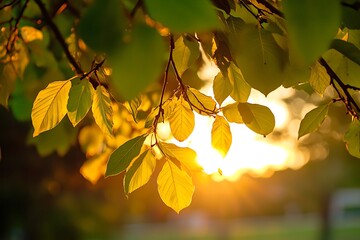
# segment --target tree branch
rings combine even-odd
[[[87,72],[86,74],[85,72],[78,63],[69,51],[68,46],[66,42],[59,29],[53,21],[43,2],[40,0],[34,0],[39,7],[45,21],[54,34],[56,39],[57,39],[61,46],[67,58],[75,70],[77,74],[81,75],[81,79],[83,79],[91,75],[89,73],[90,73],[95,72],[91,70],[88,74]],[[95,79],[91,77],[89,77],[89,80],[95,89],[99,84],[99,82]],[[102,65],[103,61],[101,64]]]
[[[344,84],[338,76],[332,69],[325,60],[321,57],[318,62],[323,66],[324,66],[331,79],[331,85],[333,85],[338,94],[340,98],[344,103],[344,104],[348,111],[354,118],[359,119],[360,108],[354,99],[349,92],[348,89],[354,89],[354,87],[349,85]],[[340,92],[337,88],[334,82],[334,81],[338,84],[342,91],[344,92],[345,96],[342,96]],[[360,88],[355,88],[356,91]]]

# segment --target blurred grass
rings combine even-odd
[[[128,225],[125,230],[121,235],[121,239],[132,240],[142,239],[159,240],[181,240],[185,239],[196,240],[228,239],[245,240],[299,240],[315,240],[320,239],[320,235],[319,224],[314,217],[302,219],[289,219],[283,218],[277,218],[255,219],[239,221],[208,222],[203,224],[199,224],[191,225],[191,221],[185,222],[180,222],[157,224],[140,224]],[[334,223],[331,234],[331,240],[356,240],[360,239],[360,218]],[[119,239],[115,237],[113,239]]]

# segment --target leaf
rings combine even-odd
[[[126,173],[124,180],[124,190],[126,194],[128,194],[132,192],[146,184],[149,180],[155,169],[156,163],[156,159],[150,149],[148,149],[139,156],[134,162]]]
[[[314,91],[321,95],[325,92],[325,90],[330,84],[330,77],[327,72],[325,68],[320,63],[316,61],[311,69],[310,77],[309,82]]]
[[[85,42],[88,45],[93,49],[97,51],[105,52],[109,54],[121,46],[121,40],[123,36],[123,31],[125,25],[122,17],[121,11],[122,7],[120,2],[116,0],[109,0],[105,1],[99,0],[95,0],[94,2],[87,10],[81,18],[79,25],[77,29],[79,35]]]
[[[220,71],[216,76],[213,82],[213,88],[214,96],[220,107],[223,102],[230,94],[233,90],[233,88],[228,78],[224,77]]]
[[[246,126],[256,133],[261,134],[265,136],[272,132],[275,126],[275,118],[273,114],[269,108],[265,106],[257,104],[243,103],[239,103],[238,105],[238,109]]]
[[[249,96],[250,96],[251,88],[249,84],[245,81],[241,72],[239,68],[234,65],[236,64],[232,63],[231,63],[228,69],[227,76],[228,77],[233,89],[230,95],[235,101],[240,102],[246,102]]]
[[[197,155],[195,151],[190,148],[186,147],[180,147],[174,144],[170,143],[161,142],[160,141],[159,146],[162,151],[168,158],[172,159],[176,159],[182,163],[185,167],[191,171],[202,171],[203,169],[199,164],[197,161]]]
[[[302,137],[303,136],[316,130],[321,124],[324,120],[327,114],[329,106],[329,103],[327,103],[319,106],[313,109],[306,114],[300,124],[299,130],[298,133],[298,138]]]
[[[182,96],[179,99],[177,104],[172,114],[169,119],[170,128],[173,135],[175,139],[179,141],[183,141],[189,137],[193,130],[195,125],[195,119],[193,111],[190,108],[189,104],[184,100]]]
[[[287,24],[291,45],[294,55],[298,57],[298,61],[304,65],[310,64],[328,49],[332,40],[336,34],[340,23],[341,15],[340,0],[319,0],[315,1],[311,0],[304,0],[300,1],[296,0],[288,0],[283,3],[285,17],[287,20]]]
[[[134,158],[139,154],[147,135],[145,134],[141,135],[129,140],[117,148],[110,156],[107,166],[105,177],[117,175],[126,169]]]
[[[62,121],[55,127],[50,131],[46,131],[34,138],[32,136],[28,139],[27,143],[35,146],[37,151],[41,157],[45,157],[55,152],[60,156],[64,156],[69,150],[76,142],[76,138],[77,136],[78,130],[72,126],[70,122],[66,118]]]
[[[360,49],[356,47],[353,43],[344,41],[339,39],[334,39],[331,44],[331,48],[335,49],[336,50],[341,53],[349,59],[353,61],[355,63],[359,65],[360,65]]]
[[[71,87],[71,83],[70,79],[65,81],[55,81],[49,84],[45,89],[40,91],[37,96],[34,102],[31,115],[32,121],[34,127],[34,131],[33,136],[34,137],[45,131],[49,130],[55,127],[63,118],[67,112],[67,104],[69,93]]]
[[[68,116],[70,121],[74,127],[84,118],[90,109],[92,105],[92,97],[94,90],[90,82],[85,79],[80,81],[77,85],[73,85],[70,90],[69,95],[68,104],[67,102]]]
[[[161,0],[146,0],[144,1],[148,14],[149,12],[150,17],[159,22],[163,25],[169,28],[173,32],[199,32],[218,29],[220,27],[220,23],[217,17],[215,10],[212,5],[210,1],[206,0],[184,0],[180,1],[174,0],[169,0],[165,1]]]
[[[216,109],[216,102],[209,96],[208,96],[193,88],[188,88],[187,90],[187,94],[188,98],[191,103],[194,110],[200,114],[205,115],[207,116],[209,112],[214,112]]]
[[[243,120],[238,109],[238,103],[233,103],[228,105],[227,105],[224,107],[222,109],[223,114],[228,121],[231,122],[238,123],[240,124],[245,122]]]
[[[345,1],[343,2],[341,7],[342,11],[342,26],[346,25],[345,26],[346,28],[353,29],[360,29],[360,21],[359,6],[357,10],[351,7],[351,3],[355,4],[356,3],[352,0],[348,0],[350,1]],[[349,6],[345,6],[346,2],[350,3],[349,4]]]
[[[355,157],[360,158],[360,124],[359,120],[354,120],[350,125],[349,129],[346,132],[344,136],[344,140],[346,143],[347,148],[350,154]]]
[[[142,101],[141,96],[139,96],[129,101],[124,104],[125,106],[132,115],[133,118],[136,123],[137,123],[137,119],[138,109],[142,103]]]
[[[96,184],[99,179],[104,175],[106,169],[106,165],[110,152],[108,151],[105,152],[99,155],[93,157],[89,159],[84,162],[80,169],[80,172],[82,176],[93,184]]]
[[[111,105],[111,101],[110,96],[108,92],[103,86],[99,85],[96,89],[93,96],[92,110],[94,118],[96,123],[105,134],[112,135],[112,130],[113,126],[112,115],[113,113]]]
[[[117,51],[109,52],[109,60],[113,67],[112,70],[112,84],[118,94],[126,100],[130,100],[136,97],[141,91],[145,90],[148,86],[159,78],[163,69],[164,57],[166,55],[166,51],[163,39],[156,30],[146,25],[135,25],[129,34],[125,39],[126,41],[122,43],[122,48]]]
[[[211,141],[212,147],[219,151],[222,156],[225,157],[232,143],[232,136],[229,123],[228,123],[224,117],[220,116],[216,116],[216,118],[214,122],[213,123],[211,133]]]
[[[193,184],[190,176],[184,171],[179,168],[171,161],[166,161],[163,167],[158,176],[157,182],[158,186],[158,191],[161,198],[164,203],[178,213],[186,207],[190,205],[195,188]]]
[[[173,59],[175,63],[176,67],[177,70],[180,76],[192,65],[199,56],[200,52],[198,43],[189,41],[184,38],[180,36],[175,43],[175,48],[173,51]]]
[[[271,32],[261,29],[257,29],[251,25],[245,25],[242,29],[231,41],[231,49],[238,67],[239,67],[245,80],[251,87],[256,89],[266,95],[280,86],[284,80],[284,72],[287,60],[287,56],[282,48],[279,47],[274,38]]]
[[[24,40],[25,43],[31,42],[37,40],[41,40],[43,39],[43,35],[42,31],[30,26],[24,26],[20,28],[20,32],[23,40]]]

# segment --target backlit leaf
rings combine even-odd
[[[162,151],[167,157],[176,159],[182,163],[187,168],[192,171],[202,171],[203,168],[201,167],[197,161],[197,155],[195,151],[190,148],[186,147],[180,147],[174,144],[170,143],[161,142],[159,145]]]
[[[195,119],[193,111],[190,108],[189,104],[184,100],[182,96],[179,99],[177,104],[172,114],[169,119],[170,128],[173,135],[175,139],[179,141],[183,141],[189,137],[193,130],[195,125]]]
[[[82,176],[93,184],[97,183],[97,182],[100,178],[104,176],[106,168],[106,164],[109,156],[109,151],[107,151],[103,153],[86,160],[83,164],[80,169],[80,172]]]
[[[20,28],[20,31],[22,38],[24,41],[26,43],[37,40],[41,40],[43,39],[43,35],[42,31],[30,26],[24,26]]]
[[[335,49],[336,50],[341,53],[348,58],[359,65],[360,65],[360,49],[356,47],[353,43],[344,41],[339,39],[334,39],[331,44],[331,48]]]
[[[273,37],[272,33],[263,29],[254,27],[253,25],[245,25],[242,29],[231,42],[231,47],[234,54],[236,63],[237,63],[246,82],[252,87],[266,95],[280,86],[284,80],[284,72],[287,60],[287,56],[282,48],[280,48]]]
[[[186,172],[182,170],[171,161],[166,161],[163,167],[158,176],[157,182],[158,186],[158,191],[161,198],[164,203],[178,213],[186,207],[190,205],[195,188],[191,178]]]
[[[206,95],[202,93],[196,89],[192,88],[188,88],[187,90],[187,94],[188,98],[191,103],[194,110],[200,114],[207,115],[206,113],[212,112],[215,111],[216,107],[216,102],[211,97]]]
[[[292,48],[300,63],[306,65],[310,64],[320,56],[324,52],[328,49],[332,40],[336,34],[340,23],[341,15],[340,0],[304,0],[300,1],[296,0],[288,0],[283,3],[285,17],[287,20],[287,24]]]
[[[49,84],[45,89],[40,91],[37,96],[34,102],[31,116],[34,129],[33,137],[34,137],[45,131],[49,130],[55,127],[63,118],[67,112],[67,103],[71,86],[71,80],[67,80],[65,81],[55,81]]]
[[[154,171],[156,164],[156,159],[150,149],[148,149],[139,156],[134,162],[126,173],[126,175],[124,179],[124,190],[126,194],[128,194],[132,192],[146,184],[149,180]]]
[[[125,106],[132,115],[133,118],[136,123],[137,121],[137,117],[138,109],[140,106],[142,102],[142,100],[140,96],[139,96],[129,101],[124,104]]]
[[[173,59],[175,63],[176,67],[177,70],[180,75],[181,76],[195,61],[199,56],[200,52],[198,43],[189,41],[184,38],[180,36],[175,43],[175,48],[173,51]]]
[[[238,103],[231,103],[233,104],[229,104],[222,108],[223,115],[224,115],[226,119],[230,122],[239,123],[244,123],[243,119],[242,118],[238,109]]]
[[[227,77],[228,77],[233,89],[230,95],[235,101],[240,102],[246,102],[249,96],[251,91],[251,87],[250,86],[244,79],[242,74],[239,68],[235,66],[236,65],[232,62],[228,68],[228,73]]]
[[[69,93],[69,97],[67,106],[69,119],[73,125],[74,126],[76,126],[86,115],[90,109],[92,104],[92,97],[94,90],[90,82],[84,79],[77,84],[72,86]]]
[[[135,25],[127,37],[126,42],[120,43],[124,46],[119,51],[115,51],[109,54],[109,60],[113,66],[112,83],[116,91],[126,100],[130,100],[136,97],[141,91],[145,90],[148,86],[159,78],[162,72],[166,51],[163,39],[156,30],[146,25]]]
[[[275,118],[273,114],[269,108],[265,106],[257,104],[243,103],[239,103],[238,105],[238,109],[246,126],[258,134],[267,135],[272,132],[275,126]]]
[[[316,61],[313,65],[311,69],[310,77],[309,82],[311,86],[318,94],[323,95],[323,92],[324,94],[326,88],[330,85],[330,77],[327,72],[325,68],[318,62]]]
[[[220,116],[216,116],[216,118],[214,122],[213,123],[211,133],[211,141],[212,147],[218,150],[223,157],[225,157],[227,153],[230,148],[232,141],[232,136],[229,123],[228,123],[224,117]]]
[[[147,135],[145,135],[147,134],[141,135],[129,140],[117,148],[111,155],[108,162],[106,171],[105,175],[106,177],[116,175],[120,173],[126,169],[134,158],[139,154]]]
[[[103,86],[99,85],[94,93],[93,97],[92,108],[93,116],[95,120],[96,123],[105,134],[111,135],[112,133],[113,123],[112,118],[113,110],[112,112],[111,101],[110,96],[108,92]]]
[[[213,82],[213,88],[214,96],[219,105],[221,106],[221,105],[225,99],[229,96],[233,89],[233,88],[228,78],[224,77],[220,71],[216,76]]]
[[[354,120],[347,131],[344,136],[344,139],[346,143],[347,148],[350,154],[355,157],[360,158],[360,124],[359,120]]]
[[[329,104],[324,104],[313,109],[306,114],[300,124],[299,130],[298,133],[298,138],[302,137],[303,136],[316,130],[321,124],[324,120],[327,114],[329,106]]]
[[[184,0],[180,1],[174,0],[169,0],[165,1],[161,0],[145,0],[145,5],[147,10],[149,14],[154,20],[158,21],[162,24],[167,27],[171,30],[175,32],[194,32],[212,30],[219,28],[220,25],[215,11],[210,1],[206,0]]]

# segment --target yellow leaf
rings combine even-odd
[[[107,161],[111,151],[107,151],[102,154],[87,160],[83,164],[80,169],[80,173],[84,176],[83,177],[89,181],[93,184],[94,184],[98,181],[100,177],[104,176],[106,168]]]
[[[229,122],[240,123],[244,123],[244,122],[241,116],[239,111],[238,110],[238,103],[233,103],[228,105],[227,105],[224,107],[222,109],[223,114]]]
[[[197,161],[197,155],[195,151],[190,148],[186,147],[178,147],[177,145],[169,143],[161,142],[160,141],[159,145],[162,151],[166,156],[170,158],[174,158],[181,162],[185,167],[192,171],[202,171],[203,169],[199,164]]]
[[[216,109],[216,102],[209,96],[208,96],[193,88],[188,88],[187,93],[188,98],[192,105],[194,110],[200,114],[205,115],[209,115],[206,113],[211,113],[215,111]]]
[[[29,26],[25,26],[20,28],[20,31],[22,38],[24,41],[26,43],[37,40],[42,40],[43,38],[43,36],[42,31],[39,30],[33,27]]]
[[[112,109],[110,96],[107,90],[102,86],[98,86],[93,96],[92,110],[94,118],[96,123],[105,134],[111,135],[112,133],[113,124],[112,117]]]
[[[310,86],[314,89],[314,91],[321,95],[323,95],[325,91],[325,90],[330,84],[330,77],[325,68],[317,61],[316,61],[311,68],[311,70],[309,82]]]
[[[157,182],[158,186],[158,191],[161,198],[164,203],[178,213],[186,207],[190,205],[195,188],[192,181],[191,177],[184,171],[179,168],[171,161],[166,161],[163,167],[158,176]]]
[[[221,72],[219,72],[216,76],[213,82],[213,88],[214,96],[220,106],[223,102],[230,94],[233,90],[233,88],[229,78],[223,76]]]
[[[195,119],[194,114],[190,108],[189,104],[184,100],[182,96],[181,96],[178,101],[172,115],[170,116],[169,121],[171,131],[175,139],[179,141],[183,141],[189,137],[193,130],[195,125]]]
[[[211,141],[213,149],[214,148],[218,150],[223,157],[225,157],[232,143],[232,136],[229,124],[224,117],[220,116],[216,116],[216,118],[212,126],[211,134],[212,138]]]
[[[69,93],[71,87],[71,83],[70,79],[65,81],[56,81],[49,84],[45,89],[40,91],[37,96],[34,102],[31,115],[32,121],[34,127],[34,131],[33,136],[34,137],[45,131],[49,130],[55,127],[62,119],[66,115],[67,111],[67,104]]]
[[[130,193],[141,187],[146,184],[149,180],[154,171],[156,164],[156,159],[151,150],[149,149],[148,149],[139,156],[134,162],[128,170],[124,179],[124,189],[126,194]]]

